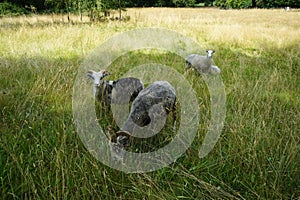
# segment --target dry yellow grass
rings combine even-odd
[[[277,47],[283,47],[299,42],[300,34],[300,11],[288,12],[281,10],[263,10],[259,9],[249,10],[231,10],[209,9],[203,9],[181,8],[176,9],[170,8],[149,8],[147,9],[128,9],[128,15],[132,16],[132,20],[136,22],[137,26],[162,27],[173,29],[194,38],[199,42],[216,43],[223,43],[230,44],[235,43],[244,47],[258,47],[267,43],[271,43]]]
[[[67,18],[59,15],[48,15],[27,17],[7,18],[0,19],[0,27],[6,27],[12,25],[27,25],[35,27],[31,32],[19,30],[16,35],[22,37],[27,34],[26,38],[32,37],[34,40],[38,34],[48,34],[50,38],[58,38],[60,39],[65,36],[74,40],[73,36],[86,35],[93,37],[91,40],[95,39],[101,42],[108,38],[116,32],[123,31],[130,29],[146,27],[161,27],[171,29],[190,37],[202,45],[207,45],[220,44],[229,45],[233,48],[243,47],[245,49],[260,49],[266,46],[277,48],[281,48],[299,43],[300,37],[300,11],[296,10],[289,12],[280,9],[268,10],[257,9],[247,10],[228,10],[212,9],[180,8],[130,8],[123,14],[131,17],[130,21],[126,23],[113,21],[109,22],[96,24],[82,29],[76,29],[64,26],[49,27],[44,27],[36,28],[35,26],[40,24],[67,23]],[[71,16],[72,22],[80,22],[79,16]],[[89,22],[88,17],[84,17],[82,22]],[[95,30],[100,31],[96,33],[102,36],[95,35]],[[2,39],[6,40],[4,32]],[[45,48],[53,49],[51,46]],[[53,33],[58,36],[53,37]]]

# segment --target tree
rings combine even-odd
[[[215,6],[222,8],[226,8],[227,7],[226,2],[226,0],[215,0]]]
[[[126,1],[124,0],[104,0],[102,1],[103,5],[103,10],[106,11],[111,10],[109,9],[118,10],[119,15],[118,19],[121,20],[122,18],[122,11],[125,10],[125,5]]]
[[[176,7],[190,7],[194,6],[195,2],[195,0],[174,0],[172,1]]]
[[[171,0],[157,0],[157,3],[156,1],[155,6],[162,7],[173,7],[174,5],[173,1]]]
[[[40,12],[46,9],[45,2],[45,0],[6,0],[3,2],[7,2],[12,4],[15,5],[19,6],[21,8],[34,8],[32,7],[36,8],[37,11]],[[30,9],[29,10],[30,12]]]
[[[0,6],[0,17],[3,16],[16,16],[26,14],[28,14],[28,11],[24,8],[18,6],[8,2],[4,2],[2,3],[1,1]]]
[[[69,23],[70,21],[70,13],[74,4],[76,0],[45,0],[45,4],[48,5],[49,5],[53,8],[55,12],[61,12],[62,15],[65,11],[67,14],[67,18]]]
[[[223,8],[232,8],[236,9],[245,8],[255,7],[259,5],[259,2],[257,1],[266,1],[264,0],[215,0],[215,6],[217,6]]]

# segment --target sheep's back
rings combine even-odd
[[[117,104],[126,104],[135,99],[138,95],[140,91],[144,88],[143,84],[139,79],[131,77],[127,77],[129,78],[122,78],[118,80],[113,82],[112,98],[111,96],[112,103]]]
[[[211,59],[206,56],[201,55],[197,54],[193,54],[189,55],[186,59],[186,61],[192,65],[192,66],[198,70],[200,70],[200,72],[205,72],[209,69],[212,64],[212,59]]]
[[[140,92],[136,99],[133,102],[132,107],[130,112],[130,116],[133,122],[140,126],[144,126],[148,123],[150,122],[149,119],[149,111],[151,107],[155,105],[160,104],[165,111],[167,112],[174,106],[176,98],[175,89],[166,81],[156,81]]]

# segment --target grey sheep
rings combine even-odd
[[[213,61],[212,56],[215,51],[213,50],[206,50],[207,55],[205,56],[197,54],[193,54],[189,55],[186,59],[186,70],[187,70],[192,67],[193,68],[197,70],[200,74],[218,74],[220,73],[220,69],[217,66],[213,65]]]
[[[176,96],[175,89],[171,86],[169,82],[165,81],[156,81],[151,84],[146,88],[141,91],[133,102],[129,115],[124,124],[118,132],[115,131],[110,128],[108,128],[106,133],[107,137],[110,141],[111,153],[113,157],[118,158],[123,157],[125,151],[124,150],[128,145],[131,137],[136,128],[142,128],[151,124],[155,126],[160,122],[165,120],[163,120],[170,111],[175,109]],[[142,134],[148,131],[141,129]],[[151,131],[153,131],[153,127],[150,127]]]
[[[144,87],[142,81],[136,78],[131,77],[118,79],[119,80],[109,81],[104,81],[103,78],[110,75],[111,74],[105,69],[98,72],[91,70],[89,70],[86,75],[94,81],[94,96],[97,101],[102,101],[108,104],[114,103],[117,104],[125,104],[133,100]]]

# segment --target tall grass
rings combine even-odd
[[[292,12],[285,12],[281,10],[234,10],[150,8],[148,9],[129,9],[126,14],[132,16],[129,22],[108,22],[96,24],[82,23],[67,24],[61,22],[61,16],[42,16],[7,18],[0,18],[0,109],[0,175],[1,199],[142,199],[295,199],[300,197],[300,129],[299,125],[300,89],[299,73],[300,61],[300,12],[296,10]],[[191,70],[185,76],[199,95],[201,119],[198,135],[193,144],[181,158],[171,165],[155,172],[140,174],[127,174],[112,169],[97,161],[85,148],[77,135],[72,119],[72,88],[80,63],[98,45],[116,33],[142,27],[161,27],[173,30],[192,38],[205,48],[212,48],[216,50],[214,61],[221,69],[227,95],[227,111],[225,125],[220,139],[211,153],[205,158],[199,159],[198,154],[209,117],[209,103],[203,79]],[[115,77],[121,76],[124,71],[141,63],[154,62],[165,64],[174,67],[179,73],[184,73],[184,62],[175,56],[164,54],[133,52],[116,60],[113,68]]]

